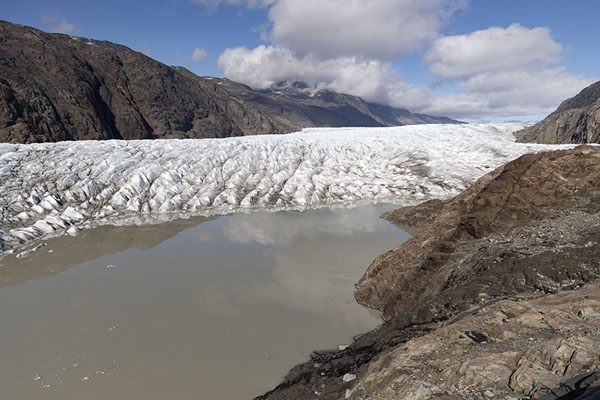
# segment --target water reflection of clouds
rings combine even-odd
[[[302,236],[309,237],[324,233],[342,236],[349,236],[361,232],[375,232],[385,230],[387,225],[378,218],[384,211],[380,205],[364,205],[351,209],[331,209],[327,208],[297,212],[280,212],[272,213],[264,212],[248,214],[239,214],[228,218],[223,228],[223,232],[230,241],[240,243],[247,243],[256,242],[263,245],[272,245],[289,243]]]
[[[249,280],[235,290],[230,299],[236,298],[245,304],[270,303],[285,304],[289,307],[310,312],[327,319],[333,319],[355,331],[361,327],[369,326],[373,316],[358,311],[353,295],[353,287],[373,259],[378,255],[398,245],[410,236],[378,218],[387,209],[379,205],[368,205],[349,209],[322,209],[303,212],[257,213],[228,217],[223,227],[224,234],[233,243],[256,243],[267,247],[265,254],[272,264],[268,279]]]
[[[240,214],[219,218],[197,225],[200,221],[186,220],[145,227],[105,227],[85,231],[75,238],[60,237],[49,241],[50,254],[44,249],[13,264],[14,269],[34,276],[6,275],[9,258],[3,259],[2,277],[18,282],[63,271],[50,279],[34,279],[26,284],[0,288],[0,319],[4,322],[2,336],[8,338],[0,346],[0,386],[10,389],[28,387],[37,372],[45,379],[65,380],[60,394],[64,398],[79,398],[89,385],[98,385],[110,399],[131,388],[147,388],[146,399],[164,398],[172,383],[185,397],[201,386],[209,398],[248,398],[267,389],[244,395],[223,391],[231,376],[241,376],[232,391],[251,387],[267,375],[277,377],[269,386],[274,386],[288,367],[307,358],[314,348],[332,348],[350,341],[353,335],[375,328],[380,322],[377,316],[356,304],[353,297],[353,286],[374,257],[402,242],[408,236],[378,217],[385,210],[379,206],[361,206],[353,209],[326,209],[303,212]],[[117,374],[84,382],[78,371],[106,371],[112,364],[117,359],[124,370]],[[85,356],[85,364],[58,377],[54,371],[77,362],[80,353]],[[35,365],[36,369],[21,370],[20,365]],[[9,398],[32,398],[11,393]],[[67,268],[72,263],[83,263],[74,268]],[[30,271],[37,266],[44,271]],[[64,360],[57,364],[57,354]]]

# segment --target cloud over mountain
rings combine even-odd
[[[257,88],[265,88],[281,80],[299,80],[319,89],[328,89],[360,96],[367,100],[427,113],[463,118],[476,118],[495,115],[501,116],[549,113],[562,100],[573,95],[595,80],[571,74],[560,63],[565,48],[552,37],[551,29],[544,27],[526,27],[516,23],[506,27],[494,27],[465,34],[443,36],[441,30],[457,11],[467,7],[467,2],[460,0],[374,0],[369,2],[354,0],[266,0],[262,1],[220,0],[195,0],[212,4],[224,2],[252,7],[267,7],[271,28],[262,36],[271,43],[251,49],[238,47],[225,50],[217,61],[225,76]],[[434,76],[433,86],[418,86],[405,82],[397,64],[403,57],[416,53],[421,55],[423,63]],[[441,91],[440,86],[451,89]]]

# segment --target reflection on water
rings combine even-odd
[[[332,348],[351,340],[352,335],[372,329],[380,322],[377,316],[355,303],[352,288],[373,258],[407,239],[407,235],[377,217],[390,207],[370,205],[349,209],[325,209],[301,212],[239,214],[210,220],[181,221],[147,227],[105,227],[88,231],[75,238],[57,238],[46,241],[49,245],[23,259],[8,255],[0,260],[0,318],[0,392],[5,399],[104,399],[109,398],[148,399],[183,398],[232,399],[252,398],[277,384],[291,365],[305,360],[314,348]]]
[[[84,231],[73,237],[66,235],[54,238],[50,242],[52,247],[45,247],[18,260],[17,253],[0,258],[0,286],[12,285],[35,278],[51,275],[61,272],[72,266],[107,255],[130,249],[150,249],[169,239],[184,230],[213,218],[198,218],[170,223],[138,226],[103,226]],[[37,244],[33,244],[28,247],[35,248]]]

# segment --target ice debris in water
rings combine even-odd
[[[29,249],[19,253],[16,257],[18,258],[22,258],[26,257],[31,254],[48,245],[46,244],[48,243],[42,243],[31,249]]]
[[[523,154],[558,147],[515,143],[512,132],[523,126],[514,124],[470,124],[466,125],[421,125],[386,128],[314,128],[291,134],[217,139],[134,141],[86,141],[34,144],[0,144],[0,209],[3,217],[0,223],[0,253],[10,251],[38,238],[65,233],[76,234],[80,229],[94,225],[147,223],[153,219],[198,215],[213,215],[256,208],[299,209],[339,203],[390,201],[409,203],[431,198],[445,198],[455,195],[494,168]]]

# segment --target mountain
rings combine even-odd
[[[515,133],[519,142],[529,142],[554,144],[567,143],[600,143],[600,81],[586,88],[574,97],[566,100],[551,114],[539,123]]]
[[[413,113],[405,109],[365,102],[362,98],[326,90],[316,90],[309,88],[304,82],[294,82],[286,81],[277,83],[267,90],[248,92],[249,87],[227,80],[222,80],[225,88],[232,96],[245,99],[255,104],[263,104],[266,108],[262,111],[266,113],[273,109],[282,108],[285,115],[302,127],[317,126],[329,126],[333,127],[354,126],[392,126],[435,123],[460,123],[462,122],[443,117],[434,117],[427,115]]]
[[[49,34],[33,28],[0,21],[0,141],[22,143],[90,139],[204,138],[293,132],[306,127],[323,126],[387,126],[418,123],[450,123],[458,121],[411,113],[405,110],[365,102],[357,97],[326,91],[313,93],[301,84],[264,91],[256,91],[247,86],[224,79],[197,76],[182,67],[170,67],[124,46],[109,42],[58,34]]]

